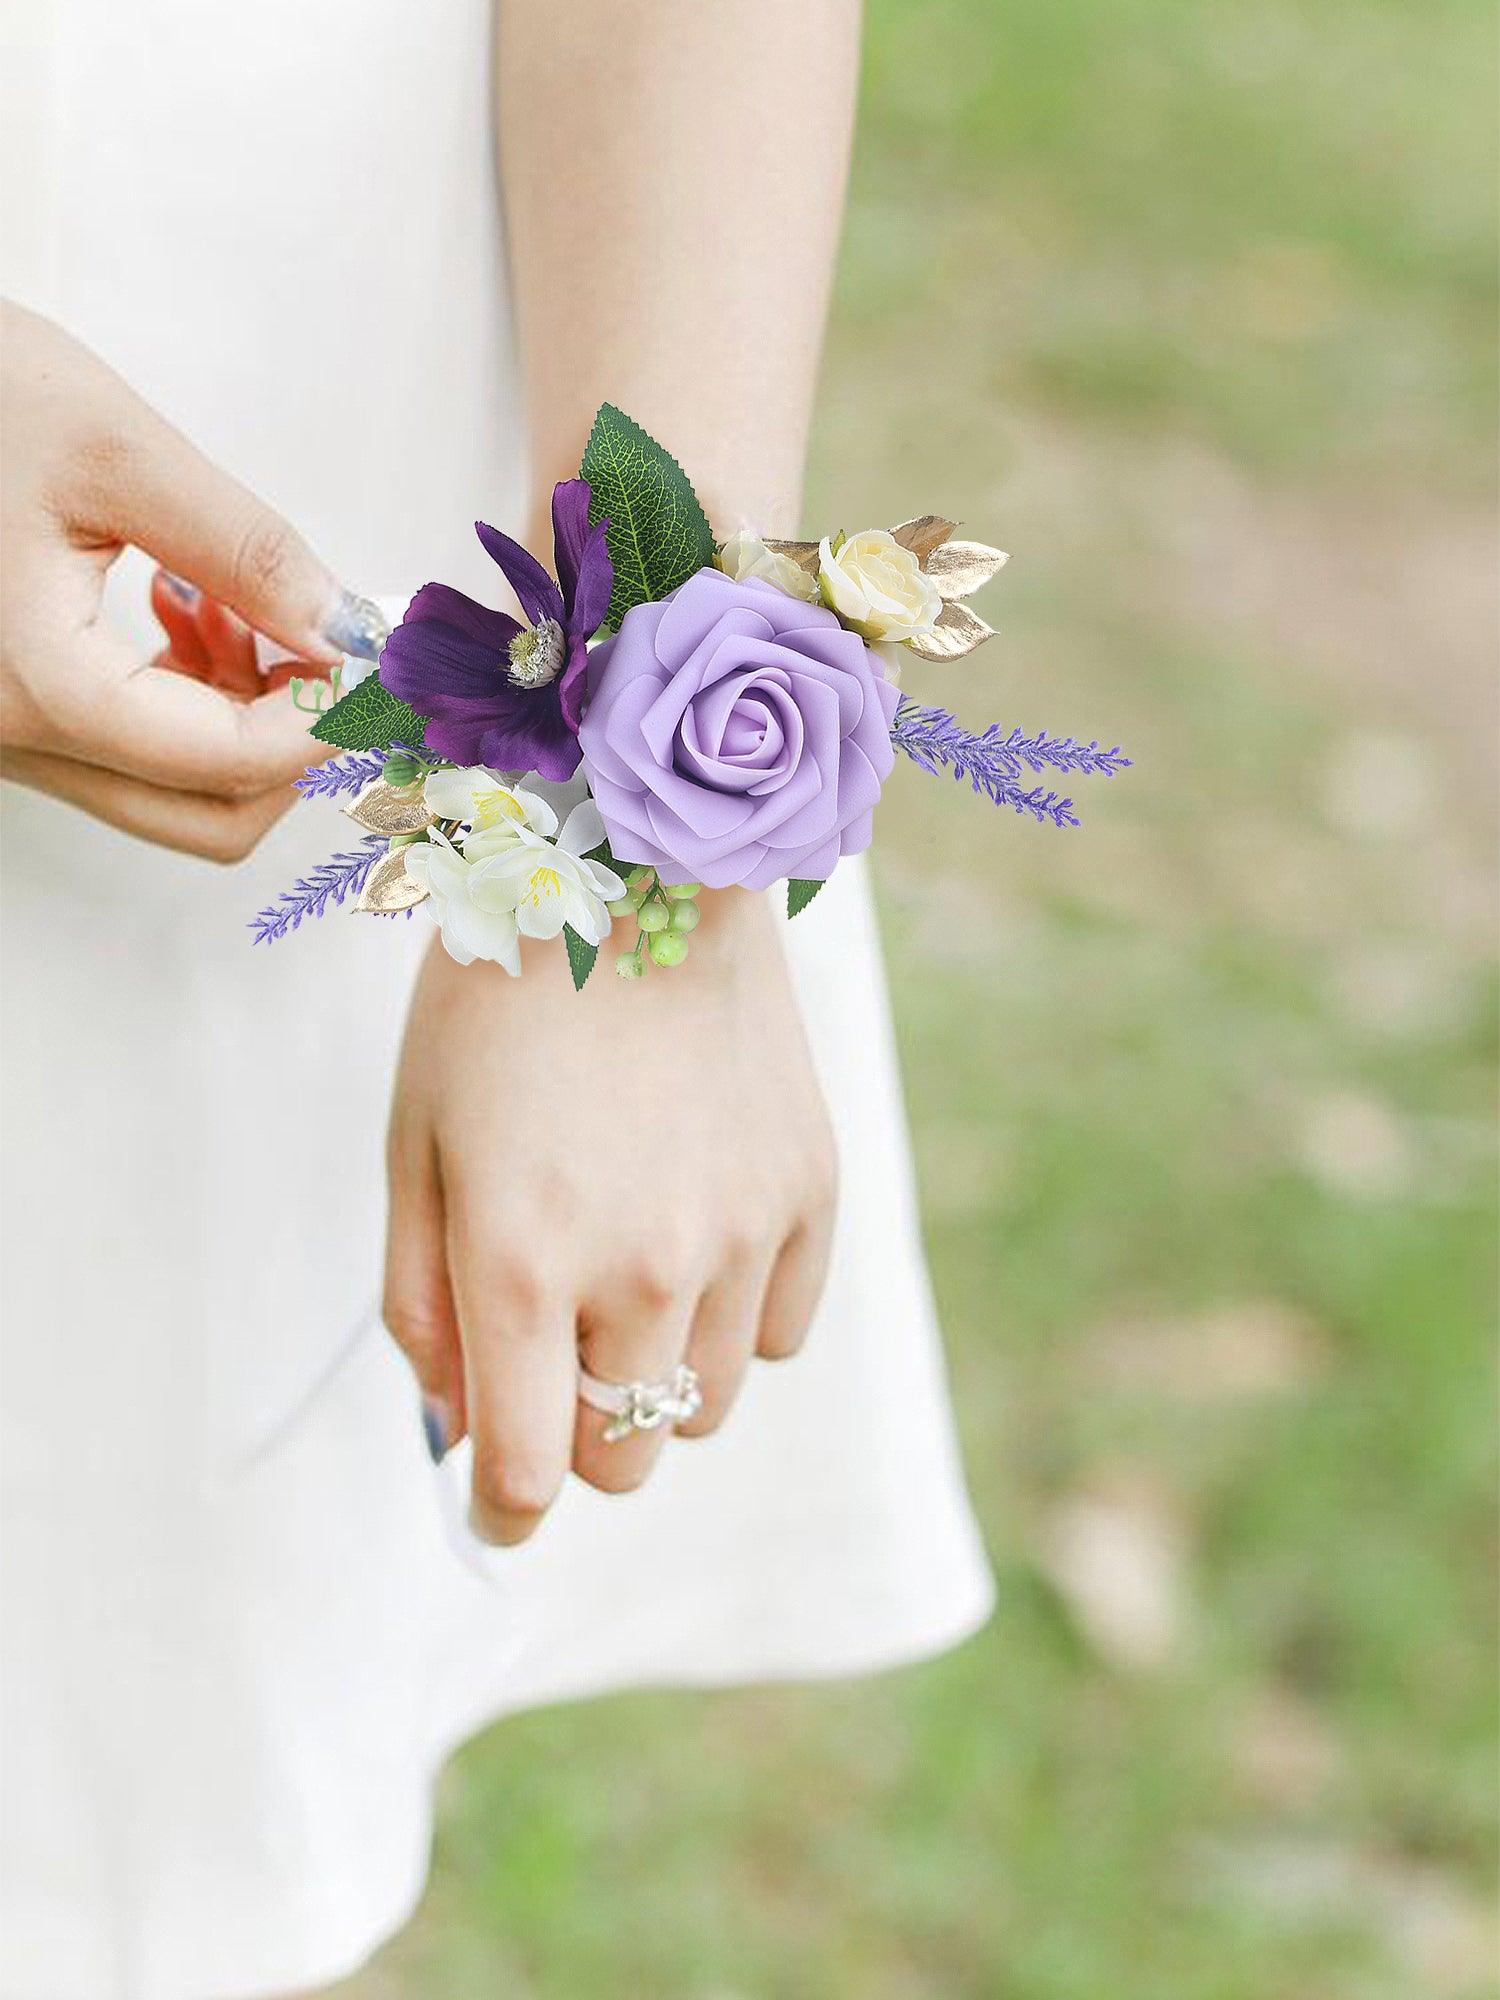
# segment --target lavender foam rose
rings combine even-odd
[[[760,581],[735,579],[704,568],[662,601],[637,605],[589,658],[590,697],[579,732],[584,768],[617,860],[654,864],[664,882],[764,890],[783,878],[824,879],[842,857],[863,851],[871,841],[873,808],[895,760],[890,731],[899,697],[865,643],[822,607],[808,605]]]

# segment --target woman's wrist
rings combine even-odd
[[[673,927],[685,903],[661,895],[656,917],[665,919],[664,928],[657,928],[652,914],[619,917],[603,947],[606,963],[613,961],[624,979],[646,976],[653,965],[671,966],[674,986],[681,980],[687,987],[720,984],[727,973],[756,957],[771,941],[772,913],[768,896],[738,888],[715,890],[696,888],[687,903],[692,913],[691,927],[684,932]],[[662,956],[661,944],[678,936],[690,949]]]
[[[775,913],[770,895],[737,889],[699,892],[700,920],[692,935],[692,950],[669,978],[651,979],[659,1002],[684,1010],[680,1018],[689,1017],[708,995],[724,996],[767,965],[785,966],[775,932]],[[520,944],[523,976],[518,982],[502,967],[480,960],[466,966],[458,964],[447,952],[440,937],[434,937],[426,957],[424,979],[456,994],[475,999],[487,984],[491,990],[483,1006],[527,1006],[553,992],[561,969],[553,940],[526,939]],[[623,981],[600,974],[577,999],[587,1005],[639,1004],[639,994],[621,990]],[[617,955],[630,952],[637,938],[630,920],[620,919],[600,950],[604,967],[610,966]]]

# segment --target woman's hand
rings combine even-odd
[[[625,985],[604,967],[575,995],[555,943],[530,951],[519,980],[484,962],[460,969],[434,944],[414,998],[389,1133],[390,1211],[385,1317],[430,1397],[443,1408],[450,1443],[467,1429],[474,1446],[472,1525],[486,1540],[515,1543],[535,1529],[571,1467],[589,1484],[614,1493],[640,1485],[666,1443],[663,1429],[604,1443],[607,1418],[578,1402],[578,1364],[609,1382],[660,1381],[684,1358],[700,1374],[705,1406],[678,1434],[703,1435],[721,1423],[754,1356],[777,1359],[798,1349],[824,1284],[836,1186],[832,1137],[767,899],[735,891],[705,896],[689,964]]]
[[[288,782],[320,753],[284,688],[239,686],[173,655],[158,664],[141,657],[103,624],[101,606],[106,571],[128,543],[139,546],[322,672],[337,664],[351,601],[288,524],[203,457],[91,353],[45,319],[6,303],[0,307],[0,552],[0,774],[34,786],[145,839],[227,860],[243,855],[294,797]]]

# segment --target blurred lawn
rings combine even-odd
[[[1407,2000],[1494,1992],[1492,1469],[1493,1175],[1493,9],[1473,0],[873,0],[864,128],[808,518],[849,524],[942,506],[1015,555],[985,606],[1003,635],[970,665],[911,677],[967,714],[1122,741],[1135,771],[1077,785],[1084,830],[1064,834],[993,814],[913,771],[897,778],[883,824],[882,883],[928,1223],[970,1464],[1003,1594],[992,1629],[947,1661],[854,1688],[625,1699],[506,1723],[465,1752],[449,1775],[433,1891],[418,1923],[349,1994],[395,2000]]]

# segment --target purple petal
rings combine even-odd
[[[620,859],[655,860],[657,852],[646,815],[645,797],[634,785],[622,786],[604,775],[590,762],[585,767],[591,793],[617,834],[624,834],[627,840],[617,847],[612,836],[611,847]],[[634,851],[628,854],[626,841]],[[680,879],[695,879],[689,874]],[[641,851],[649,846],[649,852]]]
[[[555,684],[560,710],[571,732],[576,735],[580,727],[588,677],[588,651],[582,635],[570,638],[565,665]]]
[[[425,714],[434,712],[434,705],[449,700],[485,702],[506,685],[505,652],[453,625],[436,619],[405,620],[392,634],[383,651],[379,679],[389,691]]]
[[[581,478],[556,483],[552,498],[552,517],[554,540],[554,557],[558,583],[565,602],[573,603],[589,528],[588,515],[592,495],[590,485]]]
[[[505,715],[492,715],[480,741],[480,761],[493,769],[533,771],[546,780],[563,780],[572,776],[582,758],[577,740],[553,702],[540,700],[534,693],[523,697],[524,705]]]
[[[571,591],[565,590],[570,606],[567,622],[570,630],[583,639],[591,638],[602,623],[607,612],[613,587],[614,571],[607,545],[606,534],[609,522],[604,518],[590,531],[582,549],[575,584]]]
[[[737,584],[717,570],[705,569],[695,573],[663,602],[652,641],[657,660],[671,662],[674,672],[715,632],[720,620],[728,614],[733,617],[735,630],[767,640],[774,637],[769,597],[785,595],[767,591],[765,605],[755,600],[747,604],[748,586]]]
[[[563,600],[557,585],[540,563],[517,542],[485,523],[475,522],[476,532],[486,551],[501,569],[516,596],[529,623],[535,626],[548,617],[561,622],[564,616]]]
[[[459,764],[482,763],[500,771],[534,770],[546,778],[562,779],[571,776],[579,761],[578,741],[563,720],[551,690],[525,691],[501,682],[483,704],[454,704],[428,722],[424,741],[430,747]]]
[[[462,767],[483,761],[480,747],[490,720],[489,710],[479,710],[466,713],[427,719],[424,735],[424,745]]]
[[[424,585],[408,604],[403,623],[438,621],[457,628],[501,657],[507,656],[510,643],[522,629],[515,619],[504,613],[493,610],[445,584],[434,582]]]

